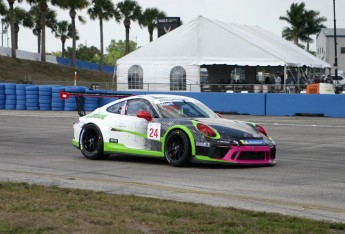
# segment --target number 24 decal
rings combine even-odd
[[[161,124],[157,123],[149,123],[148,125],[147,134],[147,138],[150,139],[156,140],[160,140],[160,134]]]

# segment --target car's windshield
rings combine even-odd
[[[181,99],[158,99],[160,100],[155,100],[155,103],[159,111],[165,119],[166,118],[185,118],[192,117],[213,118],[218,118],[218,115],[216,114],[211,110],[203,104],[201,102]]]

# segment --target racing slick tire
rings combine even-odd
[[[99,160],[107,158],[109,156],[104,154],[103,145],[103,137],[101,132],[97,126],[92,124],[88,125],[86,125],[83,129],[80,136],[80,148],[82,153],[86,158],[94,160]]]
[[[166,159],[172,166],[177,167],[187,166],[190,162],[191,152],[190,148],[190,144],[188,136],[183,131],[179,130],[173,130],[168,136],[166,140],[164,150],[164,154]]]

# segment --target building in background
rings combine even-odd
[[[334,66],[335,58],[334,35],[334,29],[332,28],[323,28],[319,34],[317,35],[316,42],[317,57],[325,61],[331,65],[331,74],[335,74]],[[337,28],[337,45],[338,73],[341,74],[345,72],[345,28]]]

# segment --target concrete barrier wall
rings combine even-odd
[[[116,93],[129,93],[137,95],[144,94],[171,94],[188,96],[196,99],[202,102],[216,112],[256,115],[281,116],[308,115],[317,115],[329,117],[345,117],[345,95],[329,94],[325,94],[321,95],[317,94],[276,94],[264,93],[250,94],[230,93],[174,92],[161,92],[124,91]],[[48,103],[50,110],[76,110],[75,100],[70,100],[70,104],[66,105],[66,102],[58,103],[59,99],[59,90],[67,90],[77,88],[82,88],[88,92],[96,92],[113,93],[113,91],[101,90],[89,90],[85,87],[75,87],[40,85],[42,86],[30,85],[25,85],[9,83],[0,83],[0,109],[17,109],[24,110],[32,107],[33,104],[41,104],[35,109],[39,110],[44,103],[44,110],[48,110]],[[114,100],[114,98],[86,98],[86,108],[88,112],[93,110]],[[36,88],[36,94],[32,89]],[[24,85],[27,90],[24,92]],[[43,89],[49,89],[49,92]]]
[[[322,115],[332,117],[345,117],[345,95],[335,94],[270,94],[266,94],[266,115],[273,116],[292,116],[301,114],[304,115]]]

